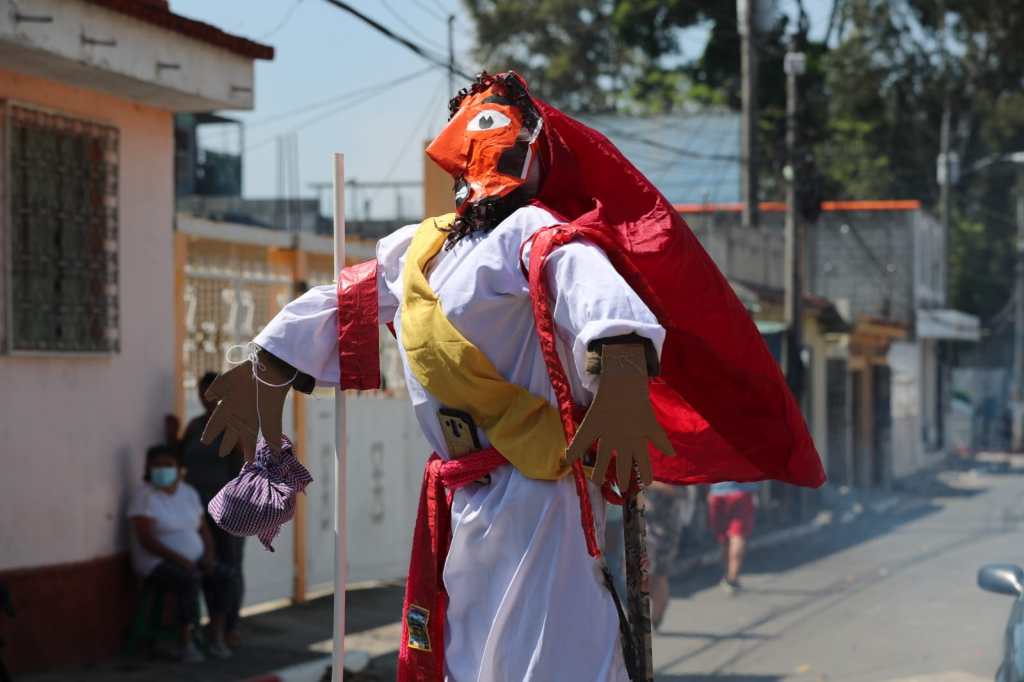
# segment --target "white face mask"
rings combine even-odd
[[[175,467],[153,467],[150,471],[150,480],[156,487],[165,488],[169,488],[177,481],[178,475],[178,469]]]

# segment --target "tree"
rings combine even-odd
[[[735,7],[723,14],[723,3],[712,0],[523,0],[463,0],[477,28],[477,59],[489,70],[515,69],[522,74],[541,97],[574,113],[640,112],[645,113],[668,111],[682,104],[691,81],[684,64],[678,63],[680,29],[719,17],[731,17],[735,34]],[[717,86],[701,90],[710,99],[718,99]]]
[[[602,0],[539,0],[527,3],[514,0],[466,0],[465,4],[476,25],[478,40],[476,51],[478,60],[488,69],[494,71],[513,69],[521,73],[541,97],[575,112],[603,112],[615,110],[620,104],[620,94],[627,86],[624,79],[633,71],[635,55],[616,38],[612,20],[613,4]]]

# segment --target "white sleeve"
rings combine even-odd
[[[286,305],[259,333],[253,340],[255,344],[304,373],[311,375],[322,385],[338,385],[340,376],[338,358],[337,306],[338,300],[337,288],[335,284],[316,286]]]
[[[588,391],[596,391],[596,377],[586,373],[586,355],[588,343],[597,339],[634,333],[651,341],[660,357],[665,331],[649,308],[624,280],[599,247],[584,241],[573,241],[554,250],[550,255],[545,268],[549,286],[554,297],[553,316],[559,334],[570,349],[577,376]]]
[[[313,376],[319,385],[336,386],[340,381],[337,316],[338,295],[336,284],[316,286],[286,305],[253,339],[254,343],[302,372]],[[398,310],[399,300],[395,293],[400,285],[401,264],[404,260],[404,254],[416,226],[406,226],[379,241],[377,250],[378,266],[377,279],[379,320],[382,324],[393,320]]]

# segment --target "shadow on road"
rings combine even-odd
[[[786,544],[752,551],[744,566],[744,574],[775,573],[791,570],[874,539],[891,532],[906,524],[936,512],[943,507],[926,499],[917,498],[899,508],[878,513],[866,512],[847,522],[837,521],[826,525],[819,531]],[[715,565],[698,567],[693,572],[672,580],[671,593],[674,598],[685,598],[715,585],[721,580],[721,568]],[[809,597],[814,591],[806,591]]]

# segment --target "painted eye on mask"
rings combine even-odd
[[[474,116],[467,126],[467,131],[483,131],[503,128],[512,122],[507,116],[500,112],[495,110],[483,110]]]

